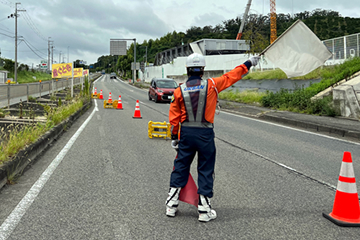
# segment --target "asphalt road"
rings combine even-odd
[[[103,90],[104,99],[111,91],[113,100],[121,96],[124,110],[104,109],[102,100],[95,100],[95,106],[86,113],[45,153],[24,174],[15,185],[5,187],[0,193],[0,239],[359,239],[360,228],[341,228],[322,217],[322,213],[331,213],[337,181],[344,151],[351,151],[354,160],[360,157],[359,144],[223,112],[215,118],[215,129],[217,156],[213,206],[217,210],[218,218],[210,223],[200,223],[197,219],[197,209],[191,205],[181,202],[176,218],[166,218],[164,205],[175,154],[168,141],[159,138],[149,139],[147,129],[149,121],[168,121],[169,104],[149,102],[146,90],[140,90],[118,80],[110,80],[108,74],[95,82],[98,91]],[[135,104],[139,99],[142,119],[133,119]],[[359,161],[354,161],[355,176],[360,172]],[[195,158],[191,172],[197,179]],[[360,184],[357,177],[358,193]]]

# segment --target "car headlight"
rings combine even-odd
[[[160,89],[159,88],[158,92],[161,93],[164,91]]]

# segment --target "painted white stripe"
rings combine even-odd
[[[95,108],[90,115],[86,120],[71,138],[61,151],[56,157],[42,174],[40,177],[34,184],[24,197],[15,208],[3,223],[0,227],[0,240],[4,240],[8,238],[19,223],[21,219],[34,201],[48,180],[56,169],[79,136],[91,119],[95,113]],[[97,106],[96,100],[94,101],[96,108]]]
[[[357,193],[356,183],[348,183],[340,181],[338,181],[337,190],[345,193]]]
[[[330,139],[337,140],[343,142],[355,144],[360,146],[360,143],[351,141],[345,140],[338,138],[332,137],[325,135],[319,134],[312,132],[291,127],[285,126],[278,124],[261,120],[236,114],[235,114],[228,112],[222,111],[222,113],[223,113],[234,116],[250,120],[259,122],[264,123],[275,126],[281,127],[287,129],[295,130],[296,131],[305,133],[314,135],[319,136]]]
[[[353,168],[353,164],[351,163],[346,162],[342,162],[341,166],[340,175],[340,176],[345,177],[351,178],[355,178],[354,170]]]

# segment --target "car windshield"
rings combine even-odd
[[[156,82],[156,86],[160,88],[177,88],[178,85],[177,84],[175,81],[161,80]]]

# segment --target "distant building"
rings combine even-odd
[[[4,70],[0,70],[0,84],[4,84],[8,82],[7,81],[8,77],[7,77],[9,72]]]
[[[218,39],[203,39],[198,41],[173,48],[164,51],[159,53],[155,56],[155,60],[154,65],[159,66],[164,64],[171,63],[175,58],[180,57],[184,57],[188,56],[193,53],[199,53],[205,56],[210,55],[240,54],[244,53],[250,50],[250,46],[246,42],[245,40],[240,40]]]

